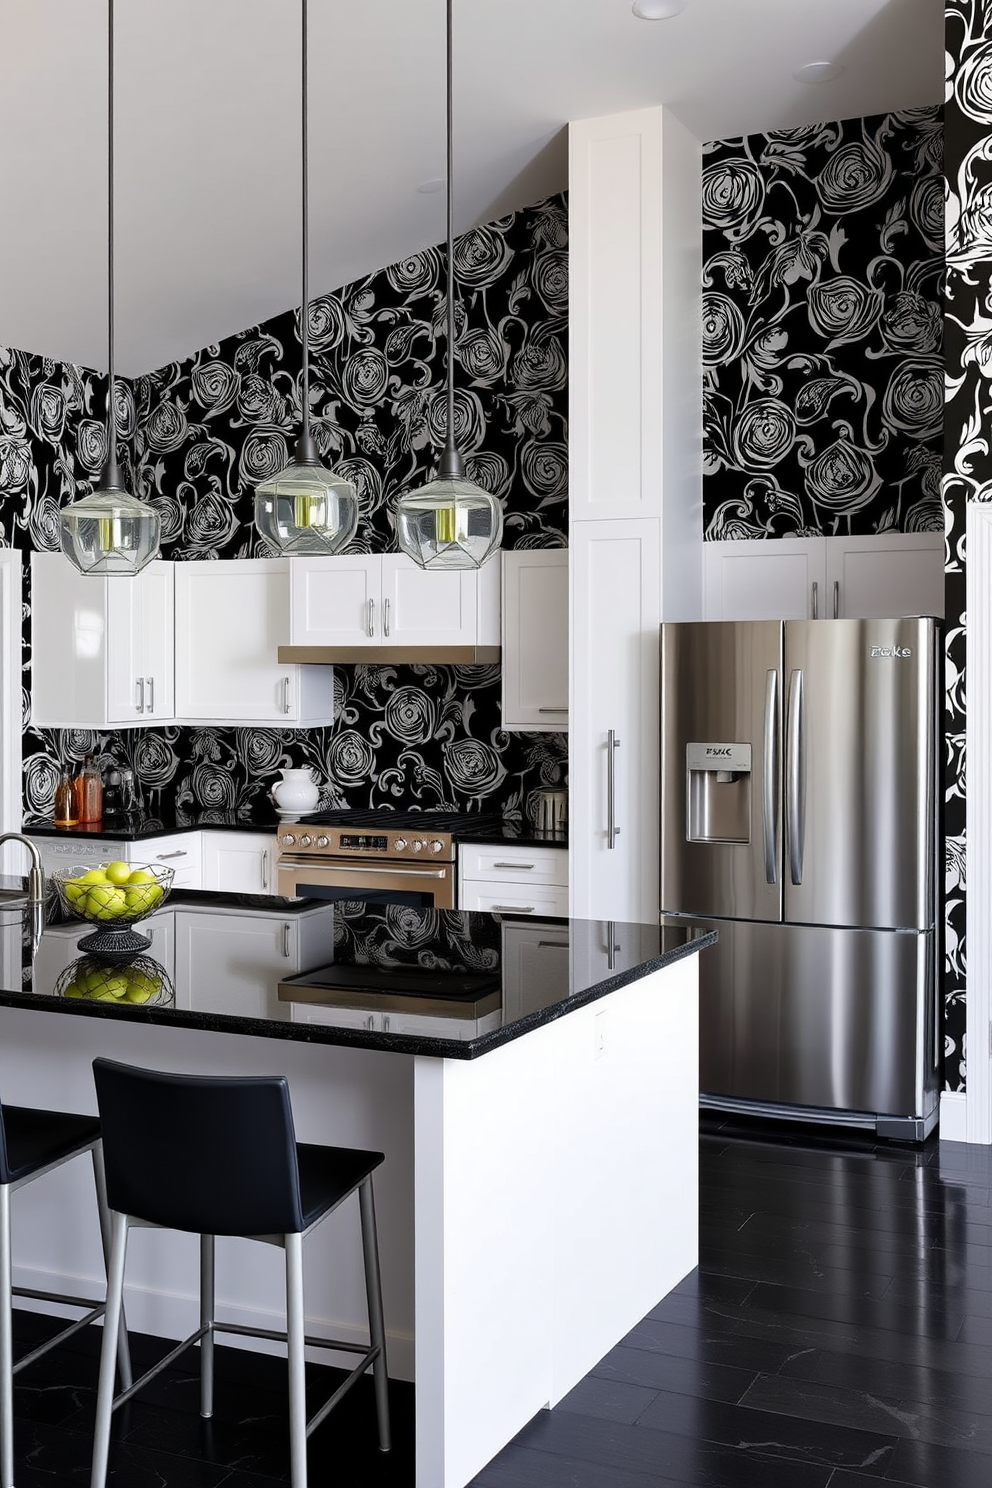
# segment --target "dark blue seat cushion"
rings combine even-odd
[[[100,1123],[97,1117],[4,1105],[2,1109],[2,1129],[3,1139],[0,1143],[0,1183],[9,1183],[24,1178],[54,1162],[71,1157],[100,1137]]]

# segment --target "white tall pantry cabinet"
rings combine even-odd
[[[701,144],[666,109],[654,108],[570,125],[570,673],[569,814],[571,914],[583,918],[656,922],[659,903],[659,626],[662,620],[696,619],[701,613],[702,527],[701,449]]]

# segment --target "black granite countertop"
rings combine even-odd
[[[75,929],[65,925],[40,928],[19,905],[0,901],[0,963],[5,969],[0,1004],[72,1016],[99,1017],[447,1058],[473,1059],[712,944],[717,936],[687,923],[684,927],[547,919],[354,903],[293,905],[293,915],[305,920],[304,949],[302,970],[278,956],[269,970],[256,959],[241,1014],[229,990],[244,965],[244,938],[229,917],[243,916],[248,922],[289,920],[285,906],[250,904],[231,896],[211,895],[209,904],[176,896],[162,911],[163,940],[167,943],[169,915],[212,913],[198,933],[187,936],[193,953],[176,959],[177,971],[145,956],[130,963],[77,955]],[[218,1001],[214,989],[221,982],[229,989]],[[22,966],[22,985],[16,984],[16,965]],[[229,918],[218,930],[218,910]],[[226,976],[224,957],[234,958]]]
[[[116,841],[139,841],[187,831],[209,830],[276,833],[284,821],[270,804],[256,808],[250,815],[212,811],[163,811],[162,815],[109,819],[93,824],[81,824],[71,827],[58,827],[50,820],[39,818],[25,820],[23,831],[29,835],[62,838],[95,838]],[[466,814],[464,821],[453,833],[456,841],[496,845],[508,843],[567,848],[568,840],[565,834],[539,834],[531,824],[483,817],[475,819]],[[386,825],[392,812],[383,807],[383,820]],[[304,816],[291,818],[305,823],[315,819]]]

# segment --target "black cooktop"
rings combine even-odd
[[[368,809],[340,809],[303,815],[298,819],[308,825],[322,825],[416,831],[457,832],[471,827],[496,828],[503,819],[496,815],[482,815],[434,810],[416,811],[393,811],[388,806]]]

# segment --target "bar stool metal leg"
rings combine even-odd
[[[91,1488],[105,1488],[108,1463],[114,1396],[115,1359],[123,1304],[123,1292],[128,1226],[127,1216],[112,1211],[112,1239],[110,1264],[108,1268],[106,1309],[104,1321],[104,1335],[101,1350],[91,1481]]]
[[[105,1274],[109,1275],[112,1240],[112,1229],[106,1191],[106,1179],[102,1145],[98,1143],[91,1150],[105,1268]],[[122,1308],[122,1320],[118,1338],[117,1358],[121,1389],[129,1389],[133,1381],[126,1317]]]
[[[290,1432],[291,1488],[307,1488],[307,1426],[305,1384],[305,1332],[302,1245],[302,1234],[292,1233],[283,1237],[286,1255],[286,1302]]]
[[[13,1364],[12,1261],[10,1187],[4,1183],[0,1188],[0,1485],[4,1488],[13,1488],[14,1480],[13,1432]]]
[[[371,1175],[363,1181],[359,1189],[359,1198],[365,1275],[371,1343],[380,1350],[373,1367],[380,1451],[390,1451],[391,1442],[388,1395],[388,1378],[376,1225]]]
[[[200,1342],[201,1399],[200,1410],[201,1417],[208,1419],[213,1415],[214,1359],[214,1335],[213,1331],[215,1300],[215,1239],[214,1235],[202,1234],[200,1238],[200,1327],[207,1329]]]

